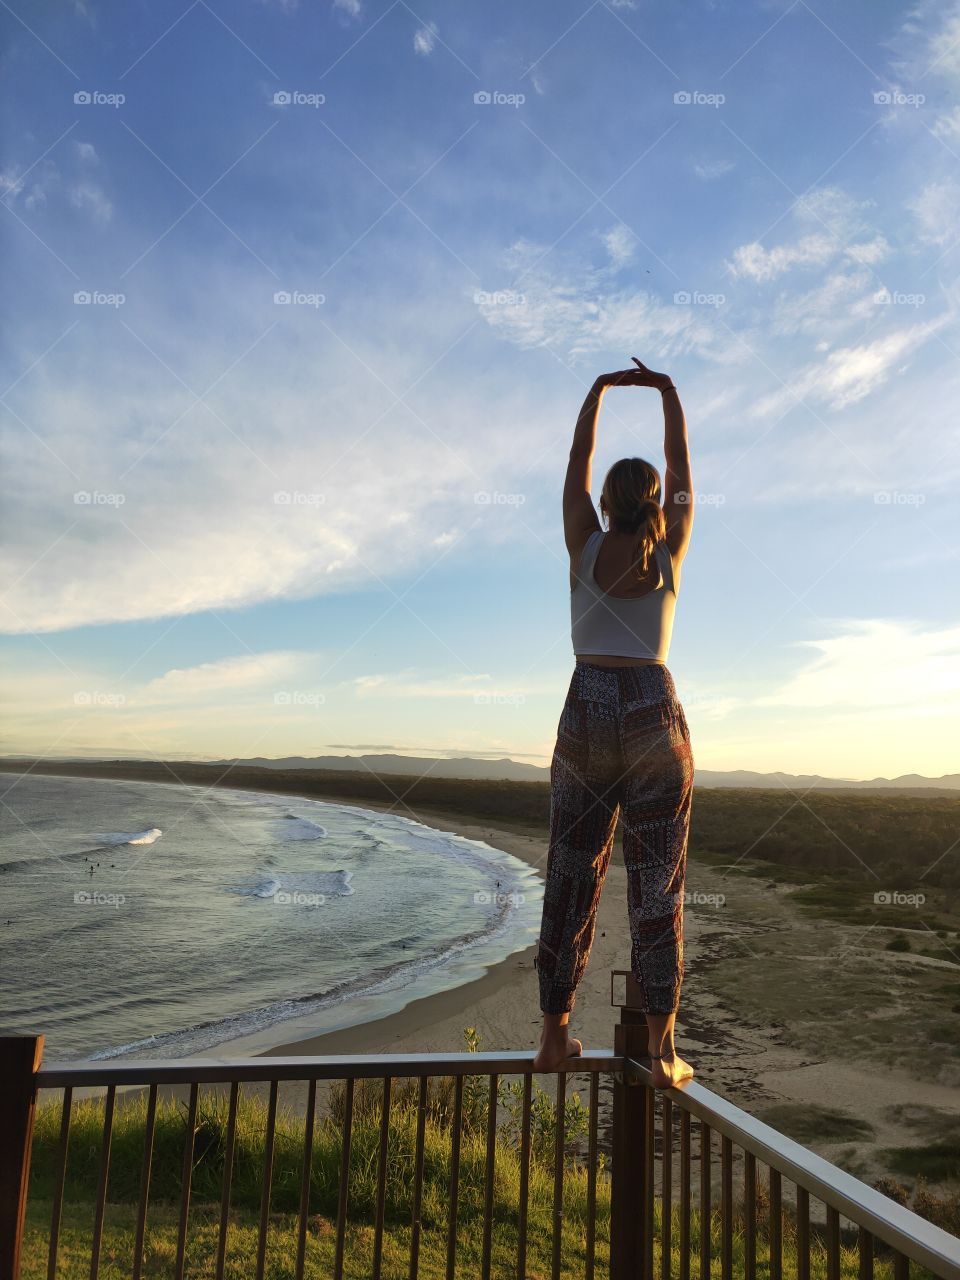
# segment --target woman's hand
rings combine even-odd
[[[636,367],[631,369],[599,375],[595,384],[600,390],[610,386],[633,386],[652,387],[660,390],[672,384],[672,379],[669,375],[652,371],[635,357],[632,358]]]
[[[672,384],[673,380],[669,375],[652,371],[646,366],[636,357],[631,357],[633,361],[644,380],[640,385],[650,386],[660,390]]]
[[[636,368],[602,374],[596,379],[595,387],[602,389],[612,386],[641,386],[652,385],[645,379],[645,375]]]

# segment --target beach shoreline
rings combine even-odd
[[[845,1167],[865,1179],[889,1172],[889,1150],[914,1146],[927,1129],[948,1127],[956,1106],[956,1071],[945,1057],[938,1078],[916,1076],[907,1057],[894,1058],[888,1039],[852,1046],[849,1025],[851,1001],[875,1012],[896,988],[906,1002],[919,973],[953,972],[953,965],[881,949],[864,926],[804,911],[796,896],[797,884],[780,882],[760,874],[731,874],[732,867],[698,859],[694,850],[688,856],[687,879],[690,901],[685,911],[685,978],[676,1034],[679,1050],[695,1066],[698,1082],[753,1115],[769,1120],[830,1159],[842,1151]],[[483,1051],[536,1051],[541,1023],[532,944],[489,966],[482,976],[413,1000],[401,1009],[338,1030],[298,1037],[289,1023],[280,1043],[252,1049],[237,1041],[219,1044],[217,1057],[294,1057],[456,1053],[466,1051],[464,1029],[473,1028]],[[612,1049],[619,1010],[611,1006],[611,971],[629,970],[630,952],[625,869],[617,842],[600,901],[594,945],[571,1018],[571,1028],[588,1050]],[[264,795],[315,800],[376,812],[394,812],[434,829],[488,844],[544,873],[549,826],[528,814],[491,820],[431,805],[317,793],[308,780],[295,789],[288,774],[282,789],[255,788]],[[301,1111],[306,1089],[291,1080],[284,1090],[288,1105]],[[842,1136],[852,1119],[864,1123],[863,1136]],[[215,785],[236,790],[229,773]],[[810,1131],[811,1116],[819,1118],[815,1134]]]

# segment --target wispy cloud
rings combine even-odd
[[[436,46],[438,31],[437,24],[430,22],[416,31],[413,38],[414,51],[421,56],[428,56],[433,52]]]
[[[796,643],[798,648],[813,651],[817,656],[775,690],[756,699],[756,705],[804,708],[873,708],[929,705],[932,691],[937,690],[937,702],[945,715],[949,706],[955,708],[960,690],[960,627],[927,629],[922,623],[880,618],[846,620],[834,635]]]
[[[886,334],[876,340],[830,351],[822,360],[807,364],[776,391],[759,399],[751,410],[751,416],[761,418],[782,413],[792,403],[805,399],[824,404],[835,410],[842,409],[861,400],[886,382],[900,362],[920,347],[950,322],[946,315],[933,320],[906,326]]]

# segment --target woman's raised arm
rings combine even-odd
[[[663,505],[666,522],[668,547],[675,560],[682,561],[690,542],[694,513],[694,497],[689,446],[684,412],[677,390],[670,375],[654,373],[634,357],[634,361],[638,368],[650,381],[646,384],[661,390],[664,415],[664,443],[665,469],[663,493]]]
[[[563,514],[565,539],[568,550],[573,557],[579,553],[590,534],[601,527],[591,496],[592,459],[596,444],[597,421],[603,394],[608,387],[620,385],[647,385],[637,368],[618,372],[600,375],[589,390],[578,415],[563,491]]]

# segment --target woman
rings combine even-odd
[[[536,958],[544,1025],[534,1069],[551,1072],[582,1051],[581,1043],[569,1035],[569,1017],[592,945],[598,904],[619,817],[623,816],[623,848],[627,873],[632,972],[637,981],[646,1018],[653,1085],[666,1088],[692,1076],[694,1070],[676,1053],[673,1033],[683,974],[683,895],[694,766],[687,723],[666,663],[682,564],[691,536],[694,508],[686,425],[677,389],[668,375],[653,372],[634,357],[636,369],[600,376],[589,391],[577,421],[563,492],[564,535],[570,556],[572,635],[576,664],[560,720],[551,769],[550,838],[542,922]],[[638,457],[615,462],[605,478],[599,505],[609,527],[603,532],[591,499],[591,466],[601,399],[609,386],[656,388],[664,408],[666,477],[661,507],[661,479],[655,467]]]

